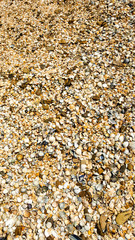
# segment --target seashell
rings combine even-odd
[[[74,234],[73,234],[69,236],[70,240],[83,240],[81,238]]]
[[[132,215],[132,211],[130,210],[128,211],[122,212],[117,215],[116,220],[117,224],[121,225],[125,223]]]

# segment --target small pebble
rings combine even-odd
[[[70,176],[71,174],[71,173],[68,169],[65,174],[67,175],[65,176]]]
[[[81,189],[77,186],[74,187],[74,191],[77,195],[78,194],[81,192]]]
[[[4,189],[3,193],[6,194],[8,193],[8,189]]]
[[[61,210],[65,208],[65,204],[66,203],[62,202],[60,204],[59,202],[59,207]]]
[[[89,214],[85,214],[85,217],[86,221],[91,222],[92,216]]]
[[[135,150],[135,142],[133,141],[134,142],[130,142],[129,145],[132,149],[133,150]]]
[[[74,228],[73,224],[68,224],[67,227],[68,232],[71,233],[72,233]]]
[[[22,160],[24,156],[22,154],[18,154],[16,157],[17,160],[20,161]]]
[[[86,170],[86,166],[87,168],[86,164],[81,164],[81,172],[85,172]]]
[[[123,146],[126,148],[127,148],[129,143],[127,142],[123,142]]]
[[[30,216],[30,212],[27,210],[24,211],[24,216],[25,218],[29,218]]]
[[[133,170],[133,166],[130,162],[127,166],[127,168],[130,172],[131,171]]]
[[[52,223],[51,222],[47,222],[46,226],[47,228],[51,228],[52,227]]]
[[[124,63],[128,64],[130,61],[128,58],[125,58],[123,62]]]
[[[66,239],[79,240],[116,239],[121,240],[134,239],[133,232],[134,221],[133,206],[135,197],[134,190],[134,183],[135,179],[134,172],[135,133],[134,118],[134,78],[135,74],[133,53],[134,43],[133,19],[134,7],[134,0],[110,1],[106,0],[102,1],[87,0],[83,1],[52,0],[30,1],[1,1],[0,8],[0,36],[1,50],[0,61],[1,65],[0,72],[0,216],[0,237],[10,240],[8,236],[15,240],[25,239],[42,240]]]
[[[102,184],[98,184],[96,187],[97,192],[98,191],[102,191],[100,190],[104,187],[103,186]]]
[[[59,214],[62,219],[66,219],[67,217],[65,212],[64,211],[60,211]]]
[[[76,149],[76,154],[81,155],[82,153],[81,149],[77,148],[79,149]]]
[[[49,138],[50,142],[55,142],[55,137],[52,136]]]
[[[21,188],[21,192],[23,193],[27,191],[27,189],[25,188]]]
[[[27,208],[28,210],[32,209],[32,204],[28,203],[27,206]]]

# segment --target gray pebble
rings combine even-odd
[[[23,193],[27,191],[27,189],[23,187],[22,189],[21,187],[21,193]]]
[[[117,195],[120,196],[122,195],[122,190],[120,189],[119,188],[116,192]]]
[[[67,217],[66,218],[66,213],[64,211],[60,211],[59,214],[61,218],[66,219]]]
[[[79,194],[81,191],[81,189],[77,186],[75,186],[74,189],[74,193]]]
[[[123,62],[124,63],[129,63],[131,61],[127,58],[125,58]]]
[[[98,184],[96,187],[97,192],[98,191],[101,191],[103,187],[103,185],[102,184]]]
[[[45,207],[43,205],[41,208],[41,212],[44,213],[45,211]]]
[[[59,207],[61,210],[65,208],[65,204],[66,203],[62,202],[60,204],[59,202]]]
[[[79,202],[82,202],[82,198],[80,197],[77,198]]]
[[[44,203],[46,203],[50,200],[49,199],[46,195],[44,198]]]
[[[124,143],[123,141],[123,145],[126,149],[128,146],[128,142],[126,140]]]
[[[73,232],[74,227],[73,224],[68,224],[67,227],[68,232],[71,232],[69,233]]]
[[[86,231],[85,227],[82,227],[82,229],[80,231],[83,233],[87,232]]]
[[[92,216],[91,218],[90,214],[85,214],[85,217],[86,221],[91,222]]]
[[[131,144],[129,144],[133,151],[134,149],[135,151],[135,141],[131,142],[129,143]]]
[[[117,182],[118,178],[117,176],[112,176],[110,179],[111,182]]]
[[[124,173],[125,169],[126,169],[126,165],[125,164],[121,166],[119,171],[122,173]]]

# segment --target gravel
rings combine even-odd
[[[37,240],[48,239],[66,240],[107,239],[134,239],[134,229],[133,225],[135,218],[133,209],[135,200],[134,187],[135,154],[134,99],[134,52],[133,48],[134,40],[133,18],[134,14],[134,2],[129,0],[119,1],[74,0],[68,1],[45,0],[35,1],[12,1],[2,0],[0,6],[0,112],[0,239],[14,240],[31,239]]]

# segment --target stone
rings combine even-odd
[[[115,177],[115,175],[110,178],[110,182],[117,182],[118,178],[117,174]]]
[[[25,210],[24,213],[24,217],[28,218],[29,216],[30,218],[30,212],[27,210]]]
[[[45,104],[42,104],[42,108],[45,110],[49,110],[49,105]]]
[[[51,234],[50,236],[46,237],[46,240],[54,240],[54,238]],[[40,237],[40,239],[41,239],[41,238]],[[43,237],[43,239],[44,239],[44,238]]]
[[[98,173],[101,175],[104,171],[101,167],[99,168],[98,169]]]
[[[71,79],[67,78],[69,79],[65,79],[64,84],[66,88],[67,85],[67,87],[71,86]]]
[[[124,136],[122,134],[119,138],[119,141],[122,143],[124,140]]]
[[[110,223],[107,222],[107,227],[106,225],[107,231],[107,232],[112,234],[116,234],[118,230],[118,226],[114,224]]]
[[[91,98],[95,101],[101,100],[100,99],[100,95],[96,95]]]
[[[46,123],[53,122],[55,120],[51,117],[43,120],[45,124]]]
[[[65,176],[70,176],[71,174],[72,173],[68,170],[66,170],[65,174],[67,175]]]
[[[20,161],[25,157],[21,154],[17,154],[16,158],[19,162]]]
[[[81,191],[81,189],[77,186],[74,187],[74,192],[75,194],[79,194]]]
[[[130,59],[126,58],[125,58],[123,62],[123,63],[128,64],[130,61]]]
[[[28,210],[32,208],[32,204],[28,203],[27,206],[27,208]]]
[[[4,189],[3,192],[5,194],[7,194],[8,193],[8,189]]]
[[[73,224],[68,224],[67,227],[68,232],[71,233],[73,232],[74,228]]]
[[[46,46],[46,49],[49,51],[54,51],[55,47],[54,49],[54,46]]]
[[[24,193],[28,190],[26,188],[22,187],[20,191],[22,192],[20,193]]]
[[[82,153],[81,149],[79,148],[77,149],[76,150],[76,154],[81,155]]]
[[[51,228],[52,227],[52,223],[51,222],[47,222],[46,226],[47,228]]]
[[[87,168],[86,164],[81,164],[81,172],[85,172],[86,170],[86,166]]]
[[[7,240],[7,237],[0,237],[0,240]]]
[[[84,228],[85,228],[84,232],[86,230],[87,232],[90,228],[90,226],[89,225],[85,225]]]
[[[35,93],[37,96],[40,96],[42,93],[41,89],[39,87]]]
[[[60,204],[59,202],[59,207],[61,210],[65,208],[65,204],[66,203],[62,202]]]
[[[85,216],[85,218],[87,222],[91,222],[92,217],[91,216],[90,214],[86,213]]]
[[[31,71],[30,70],[28,67],[24,67],[22,71],[23,71],[23,73],[27,74]]]
[[[40,66],[41,70],[45,69],[46,65],[45,67],[45,64],[40,64]]]
[[[124,173],[124,172],[126,168],[126,164],[125,164],[121,166],[119,171],[122,173]]]
[[[128,211],[122,212],[117,215],[116,219],[116,223],[119,225],[121,225],[125,223],[132,215],[132,211],[130,210]]]
[[[55,137],[54,136],[50,136],[49,141],[52,142],[50,143],[55,142]]]
[[[67,217],[65,212],[64,211],[60,211],[59,214],[62,219],[66,219]]]
[[[132,171],[134,166],[130,163],[128,163],[127,168],[129,171]]]
[[[126,141],[124,143],[123,141],[123,145],[126,149],[127,148],[129,143]]]
[[[97,192],[98,191],[101,191],[103,187],[103,185],[102,184],[98,184],[96,187]]]
[[[133,141],[129,143],[129,146],[133,149],[131,150],[135,150],[135,141]]]
[[[13,240],[13,239],[10,234],[9,236],[8,234],[7,239],[8,240]]]
[[[22,232],[24,228],[23,226],[17,226],[15,230],[15,236],[20,235],[21,235]]]
[[[58,42],[61,44],[66,44],[68,42],[64,39],[62,39]]]

